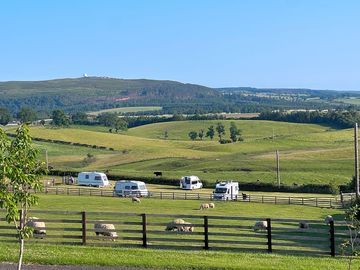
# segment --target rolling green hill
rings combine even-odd
[[[153,124],[130,129],[120,134],[113,134],[93,129],[70,128],[58,129],[43,127],[32,127],[31,134],[35,137],[110,147],[114,148],[114,152],[70,145],[42,143],[36,142],[43,149],[48,149],[50,163],[55,169],[68,170],[107,170],[112,174],[125,176],[152,177],[154,171],[162,171],[165,178],[179,179],[183,175],[197,175],[201,178],[210,182],[228,179],[237,180],[243,182],[259,182],[276,183],[275,160],[275,150],[280,150],[281,181],[287,185],[309,183],[327,184],[332,183],[340,184],[348,182],[353,174],[353,135],[350,129],[338,130],[319,125],[300,124],[253,120],[236,120],[237,126],[243,130],[244,141],[231,144],[220,145],[215,139],[212,141],[208,139],[192,141],[187,137],[189,131],[204,128],[218,121],[183,121]],[[95,159],[88,163],[83,162],[88,152],[94,155]],[[169,138],[165,140],[162,135],[165,129],[169,131]],[[229,126],[230,121],[223,120],[224,126]]]
[[[0,107],[6,107],[14,111],[24,106],[30,106],[37,110],[43,110],[47,111],[58,108],[68,111],[93,111],[101,109],[119,107],[124,104],[133,105],[153,103],[155,105],[168,104],[176,102],[219,97],[220,93],[213,89],[198,85],[188,84],[172,81],[148,80],[143,79],[133,80],[118,79],[103,77],[82,77],[84,78],[61,79],[42,81],[22,81],[0,82],[0,94],[2,98],[0,101]]]

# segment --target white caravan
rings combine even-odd
[[[78,174],[77,184],[80,185],[85,186],[104,187],[109,186],[110,184],[106,174],[99,172],[82,172]]]
[[[191,190],[194,189],[199,189],[203,187],[203,185],[200,179],[196,176],[185,176],[181,178],[180,183],[180,188],[183,189]]]
[[[214,191],[213,192],[213,198],[216,200],[236,200],[238,196],[239,192],[239,187],[238,182],[227,181],[225,182],[221,182],[216,184],[216,187]]]
[[[120,180],[122,181],[117,181],[115,186],[114,188],[115,194],[122,197],[133,196],[141,197],[144,196],[148,196],[149,193],[144,182],[140,181],[128,180]]]

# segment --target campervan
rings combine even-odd
[[[141,197],[142,196],[148,196],[149,193],[144,182],[139,181],[127,180],[120,180],[122,181],[117,181],[114,188],[115,194],[122,197],[133,196]]]
[[[216,184],[216,187],[214,191],[213,192],[213,198],[216,200],[236,200],[238,196],[239,192],[239,187],[238,182],[228,181],[224,182],[221,182]]]
[[[200,179],[196,176],[185,176],[181,178],[180,183],[180,188],[183,189],[191,190],[194,189],[199,189],[203,187],[203,185]]]
[[[86,186],[103,187],[109,186],[110,184],[106,175],[106,174],[99,172],[82,172],[78,174],[78,177],[77,181],[78,185]]]

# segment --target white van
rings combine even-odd
[[[200,179],[196,176],[185,176],[181,178],[180,183],[180,188],[183,189],[190,190],[195,189],[199,189],[203,187],[203,185]]]
[[[239,187],[238,182],[227,181],[225,182],[221,182],[216,184],[216,187],[214,191],[213,192],[213,199],[218,200],[236,200],[238,196],[239,192]]]
[[[82,172],[78,174],[77,184],[80,185],[85,186],[104,187],[109,186],[110,184],[106,175],[106,174],[99,172]]]
[[[149,193],[144,182],[140,181],[128,180],[120,180],[122,181],[117,181],[115,186],[114,189],[116,195],[121,197],[134,196],[140,197],[144,196],[148,196]]]

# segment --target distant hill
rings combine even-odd
[[[20,81],[0,82],[0,107],[8,107],[11,111],[15,111],[24,106],[29,106],[39,111],[48,111],[59,108],[69,111],[74,111],[102,109],[115,107],[135,105],[146,105],[150,103],[156,105],[161,105],[200,99],[207,98],[215,98],[221,96],[219,92],[210,88],[198,85],[190,84],[186,84],[174,81],[150,80],[141,79],[133,80],[108,78],[106,77],[85,77],[81,78],[48,80],[44,81]]]
[[[360,107],[360,92],[301,89],[237,87],[223,88],[211,88],[199,85],[182,83],[174,81],[164,80],[130,79],[120,79],[104,77],[83,77],[79,78],[60,79],[41,81],[20,81],[0,82],[0,108],[4,107],[15,113],[23,107],[30,107],[38,112],[39,117],[48,117],[52,110],[61,109],[70,113],[79,111],[88,112],[121,107],[133,107],[152,106],[163,107],[159,113],[171,114],[175,113],[196,114],[227,112],[257,113],[263,111],[280,110],[307,109],[315,110],[356,108]]]

